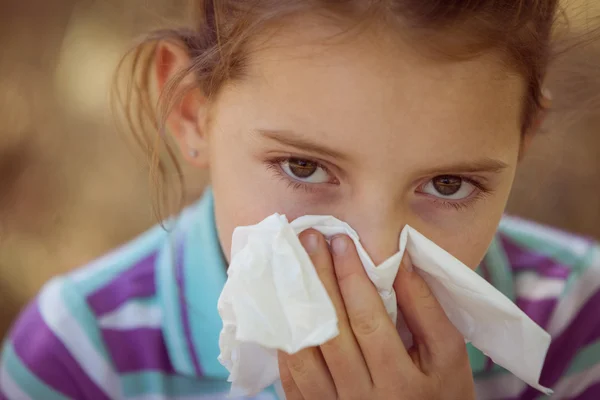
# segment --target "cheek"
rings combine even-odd
[[[498,224],[502,214],[501,211],[495,214],[491,213],[484,218],[473,219],[471,222],[466,221],[442,228],[438,225],[430,225],[426,223],[417,221],[411,225],[424,235],[472,269],[476,269],[485,255],[496,232]]]
[[[239,168],[239,173],[233,174],[224,169],[222,174],[215,170],[212,176],[212,186],[215,203],[215,217],[220,240],[223,251],[229,261],[232,234],[236,227],[256,224],[275,213],[286,215],[289,220],[308,214],[319,214],[317,207],[296,194],[292,193],[285,185],[272,178],[268,171],[263,170],[254,174],[243,168]]]
[[[215,203],[215,217],[223,251],[229,258],[231,243],[231,237],[236,227],[256,224],[274,213],[285,214],[290,221],[305,214],[315,214],[332,213],[331,206],[332,202],[317,196],[308,196],[305,192],[295,191],[268,169],[265,163],[253,156],[240,140],[229,140],[223,137],[216,138],[211,145],[211,164],[210,168],[211,182]]]

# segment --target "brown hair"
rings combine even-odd
[[[558,0],[267,0],[193,0],[192,27],[188,29],[159,30],[148,35],[131,53],[132,61],[127,72],[128,84],[125,91],[118,91],[116,104],[120,107],[143,149],[150,155],[155,187],[164,202],[169,203],[169,191],[162,189],[167,182],[169,164],[178,176],[183,195],[183,177],[174,152],[168,146],[163,148],[167,157],[161,155],[164,121],[170,107],[187,88],[180,88],[181,81],[190,74],[194,74],[196,84],[208,98],[215,95],[224,82],[243,76],[247,45],[258,33],[285,18],[307,12],[317,13],[345,22],[359,22],[374,21],[394,24],[413,37],[421,47],[427,47],[438,55],[446,57],[470,57],[487,50],[493,50],[501,53],[509,66],[521,74],[527,83],[523,99],[522,130],[527,131],[541,107],[541,87],[550,60],[555,50],[551,44],[552,30],[558,15]],[[158,107],[154,106],[151,99],[151,70],[157,43],[167,39],[185,46],[191,60],[190,66],[168,84],[159,98]],[[127,64],[122,63],[120,67],[121,72]]]

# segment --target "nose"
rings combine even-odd
[[[362,202],[358,206],[355,202],[352,206],[352,213],[347,213],[346,220],[354,230],[358,233],[361,243],[375,264],[378,265],[399,251],[399,236],[405,224],[406,217],[399,208],[398,204],[394,204],[384,203],[380,201],[374,201],[372,205],[371,202]]]

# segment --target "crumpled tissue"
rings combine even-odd
[[[256,225],[236,228],[233,235],[228,278],[218,302],[218,310],[223,321],[219,342],[221,353],[218,360],[230,371],[229,380],[232,384],[232,395],[254,395],[279,380],[277,349],[292,354],[305,348],[320,345],[338,335],[337,319],[334,307],[298,237],[301,232],[310,228],[318,230],[328,239],[338,234],[346,234],[353,240],[366,272],[376,287],[391,319],[396,323],[398,317],[396,299],[393,283],[405,251],[408,251],[415,268],[428,284],[450,320],[466,339],[494,361],[533,387],[547,394],[553,392],[538,383],[551,337],[512,302],[475,272],[408,225],[401,232],[398,252],[378,266],[374,264],[360,243],[358,234],[347,224],[331,216],[303,216],[289,223],[284,215],[275,214]],[[399,328],[400,337],[408,347],[411,343],[411,334],[404,328]],[[401,318],[397,326],[403,326]]]

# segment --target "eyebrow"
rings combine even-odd
[[[473,161],[463,162],[439,166],[427,170],[421,171],[421,175],[428,175],[456,173],[497,173],[509,168],[508,164],[500,160],[488,158],[482,158],[482,159]]]
[[[326,157],[338,160],[347,160],[348,157],[335,149],[325,146],[317,144],[305,138],[301,135],[295,132],[288,130],[275,130],[259,129],[255,131],[262,136],[273,141],[275,141],[285,146],[292,147],[305,151]]]
[[[259,129],[254,132],[266,138],[277,142],[285,146],[292,147],[316,154],[340,160],[348,160],[347,156],[334,149],[314,143],[296,132],[288,130],[279,130]],[[456,173],[497,173],[509,168],[508,164],[500,160],[489,158],[483,158],[478,160],[443,165],[420,171],[420,175],[428,175]]]

